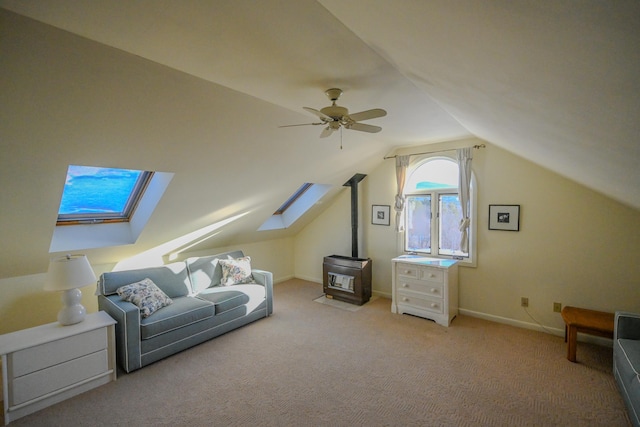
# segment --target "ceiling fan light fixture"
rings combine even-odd
[[[330,88],[325,91],[325,93],[329,99],[331,101],[335,103],[339,98],[343,92],[341,89],[337,88]]]
[[[332,105],[325,107],[320,110],[308,107],[303,107],[304,110],[320,118],[321,122],[302,124],[305,125],[328,125],[323,130],[320,136],[322,138],[329,136],[333,131],[344,128],[363,132],[374,133],[381,131],[382,127],[359,123],[359,121],[373,119],[386,116],[386,111],[379,108],[367,110],[349,115],[349,110],[345,107],[336,105],[336,102],[342,93],[342,89],[337,88],[326,89],[325,93],[332,102]],[[287,125],[279,127],[285,127],[300,126],[302,125]]]

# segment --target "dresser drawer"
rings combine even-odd
[[[433,313],[440,314],[444,313],[444,305],[443,300],[439,299],[432,299],[411,293],[407,292],[398,291],[398,304],[407,305],[426,310]]]
[[[419,267],[411,265],[403,264],[398,264],[397,267],[397,274],[402,277],[404,277],[418,279],[420,278],[420,271]]]
[[[434,298],[443,298],[443,283],[431,282],[433,283],[418,280],[401,277],[399,277],[398,282],[398,291],[401,292],[407,290],[420,293]]]
[[[11,390],[10,397],[10,405],[15,406],[47,394],[75,384],[79,382],[107,372],[109,368],[108,365],[108,351],[106,349],[41,370],[14,379]]]
[[[26,349],[18,351],[10,355],[9,363],[11,364],[14,378],[53,366],[65,361],[83,356],[107,348],[107,332],[105,328],[101,328],[95,330],[89,331],[62,339],[46,343]]]
[[[426,281],[440,283],[440,284],[444,283],[444,274],[443,270],[435,268],[421,268],[419,274],[419,279]]]

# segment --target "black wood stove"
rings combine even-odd
[[[323,266],[323,289],[326,297],[354,304],[361,305],[369,301],[371,294],[372,261],[368,258],[358,258],[358,183],[367,176],[363,174],[355,174],[344,186],[351,186],[351,213],[352,235],[352,256],[331,255],[324,257]]]

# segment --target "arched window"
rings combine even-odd
[[[471,208],[470,213],[471,225],[469,229],[470,244],[468,252],[461,251],[460,246],[461,234],[459,226],[462,215],[458,192],[458,165],[455,160],[444,157],[433,157],[419,160],[410,169],[405,190],[406,201],[405,214],[405,251],[446,258],[453,258],[468,263],[474,264],[475,240],[475,192],[474,178],[472,178],[471,191]]]

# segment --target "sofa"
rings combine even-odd
[[[640,314],[635,314],[623,312],[615,312],[613,352],[613,373],[619,389],[627,407],[629,417],[634,426],[640,427]]]
[[[157,267],[103,273],[99,278],[96,291],[99,309],[108,313],[117,323],[115,328],[116,356],[119,366],[128,373],[183,350],[272,314],[273,310],[273,277],[271,272],[250,268],[250,257],[245,257],[243,251],[234,251],[210,256],[189,258],[182,262],[177,262]]]

